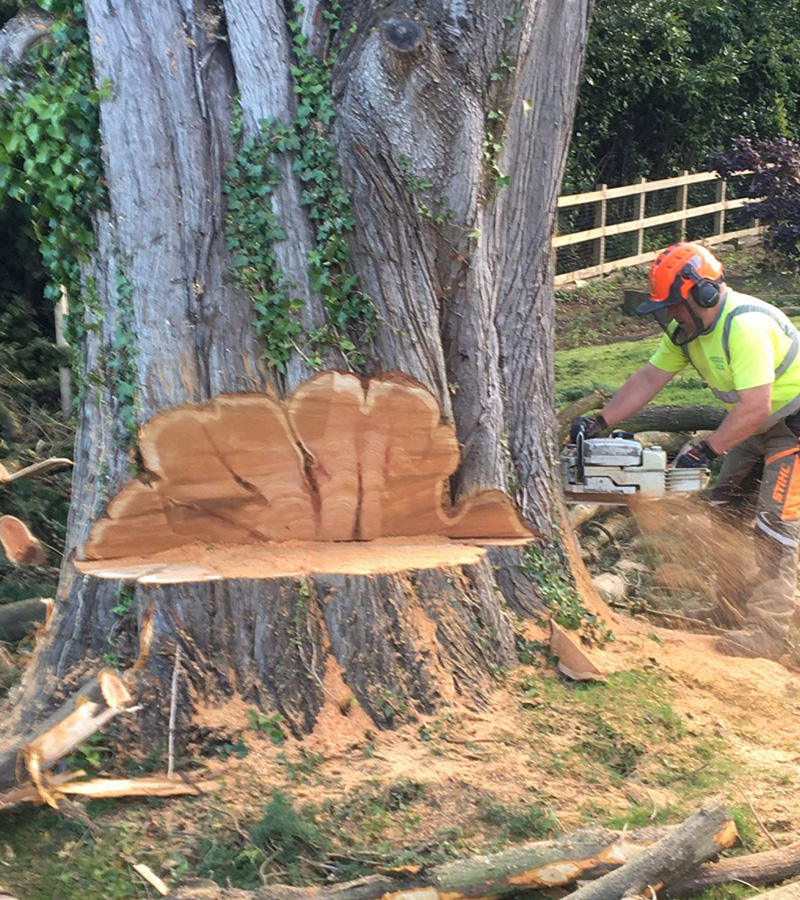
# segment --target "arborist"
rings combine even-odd
[[[728,412],[719,427],[681,453],[673,463],[678,467],[706,467],[725,453],[718,478],[706,497],[717,512],[739,522],[754,514],[754,549],[758,574],[744,596],[725,598],[743,608],[745,628],[724,633],[716,647],[729,655],[778,659],[785,652],[790,622],[794,610],[800,522],[800,335],[785,314],[767,302],[736,292],[725,284],[723,266],[708,249],[696,243],[682,242],[664,249],[652,264],[649,277],[650,298],[636,309],[638,316],[653,315],[666,333],[648,363],[634,373],[598,414],[572,420],[571,441],[581,426],[587,439],[632,416],[654,398],[678,372],[691,363]],[[718,586],[748,577],[743,572],[718,580]]]

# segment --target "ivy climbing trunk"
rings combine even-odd
[[[505,546],[474,565],[376,575],[346,574],[131,587],[77,573],[73,564],[107,502],[136,472],[135,427],[167,408],[228,393],[265,391],[282,400],[318,368],[354,369],[367,375],[398,370],[430,389],[457,435],[463,458],[450,484],[453,503],[492,487],[512,495],[524,520],[558,553],[553,370],[553,263],[550,245],[592,0],[474,0],[310,2],[291,11],[276,0],[208,0],[113,4],[85,0],[95,80],[108,88],[99,110],[108,205],[94,214],[95,250],[82,267],[83,382],[72,511],[56,613],[22,685],[10,722],[15,733],[27,729],[65,689],[103,661],[127,668],[139,654],[144,621],[148,656],[140,659],[141,731],[148,740],[164,726],[176,641],[185,661],[178,734],[184,733],[194,707],[238,693],[266,711],[279,711],[296,735],[311,731],[328,694],[326,678],[341,678],[370,717],[381,727],[455,699],[478,704],[515,653],[509,610],[524,613],[545,609],[546,565],[527,577],[521,549]]]

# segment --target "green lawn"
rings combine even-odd
[[[557,407],[562,407],[597,388],[613,391],[619,388],[631,373],[648,361],[661,338],[654,337],[632,342],[624,342],[557,351],[555,365],[556,395]],[[659,405],[716,405],[715,400],[710,390],[702,387],[702,381],[694,369],[689,367],[678,374],[653,402]],[[800,316],[791,320],[800,328]]]

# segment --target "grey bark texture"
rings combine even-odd
[[[298,735],[309,730],[323,701],[321,653],[333,653],[354,695],[381,726],[405,714],[435,708],[443,687],[480,703],[497,668],[513,662],[513,632],[501,601],[528,612],[545,608],[534,587],[519,572],[520,550],[505,547],[477,566],[393,576],[356,576],[135,588],[130,616],[118,615],[121,584],[80,576],[72,565],[94,523],[137,463],[118,425],[120,402],[104,363],[121,324],[135,336],[139,422],[175,404],[204,401],[220,393],[268,390],[283,396],[307,376],[299,352],[279,377],[261,363],[250,300],[234,289],[224,236],[225,206],[222,181],[234,151],[229,129],[234,102],[240,102],[246,135],[258,136],[260,119],[291,120],[294,104],[287,6],[274,0],[165,0],[156,4],[85,0],[96,79],[112,86],[101,107],[102,147],[110,203],[95,219],[97,250],[82,274],[96,286],[99,314],[83,350],[92,385],[81,411],[69,539],[52,628],[40,645],[7,722],[18,733],[46,710],[51,693],[113,648],[124,665],[136,656],[137,624],[152,609],[156,635],[145,665],[152,686],[142,721],[162,722],[175,641],[181,641],[188,673],[184,711],[195,697],[241,692],[263,707],[280,710]],[[311,52],[321,57],[331,47],[340,50],[331,80],[336,119],[330,131],[356,223],[349,237],[353,269],[379,311],[377,336],[366,348],[366,373],[400,369],[432,390],[462,443],[462,465],[451,483],[454,500],[491,486],[510,491],[530,526],[548,535],[559,515],[554,446],[552,231],[589,21],[591,0],[478,0],[470,4],[438,0],[420,6],[403,0],[343,3],[341,29],[329,34],[324,3],[313,0],[300,18]],[[325,306],[310,287],[304,261],[314,235],[291,164],[277,159],[284,178],[273,200],[289,237],[274,249],[304,305],[299,317],[305,329],[324,322]],[[412,606],[436,623],[437,642],[424,645],[409,625]],[[499,183],[483,156],[492,135],[498,142],[493,161],[509,182]],[[130,287],[127,307],[120,292],[120,272]],[[302,598],[303,616],[291,616]],[[325,364],[342,365],[333,352]]]

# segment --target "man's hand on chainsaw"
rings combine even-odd
[[[569,439],[569,444],[576,444],[577,436],[581,431],[586,439],[590,439],[596,437],[608,427],[605,418],[601,413],[590,416],[579,416],[573,419],[570,426]]]
[[[712,462],[718,455],[704,439],[692,444],[686,449],[678,455],[674,462],[674,467],[679,468],[709,468]]]

